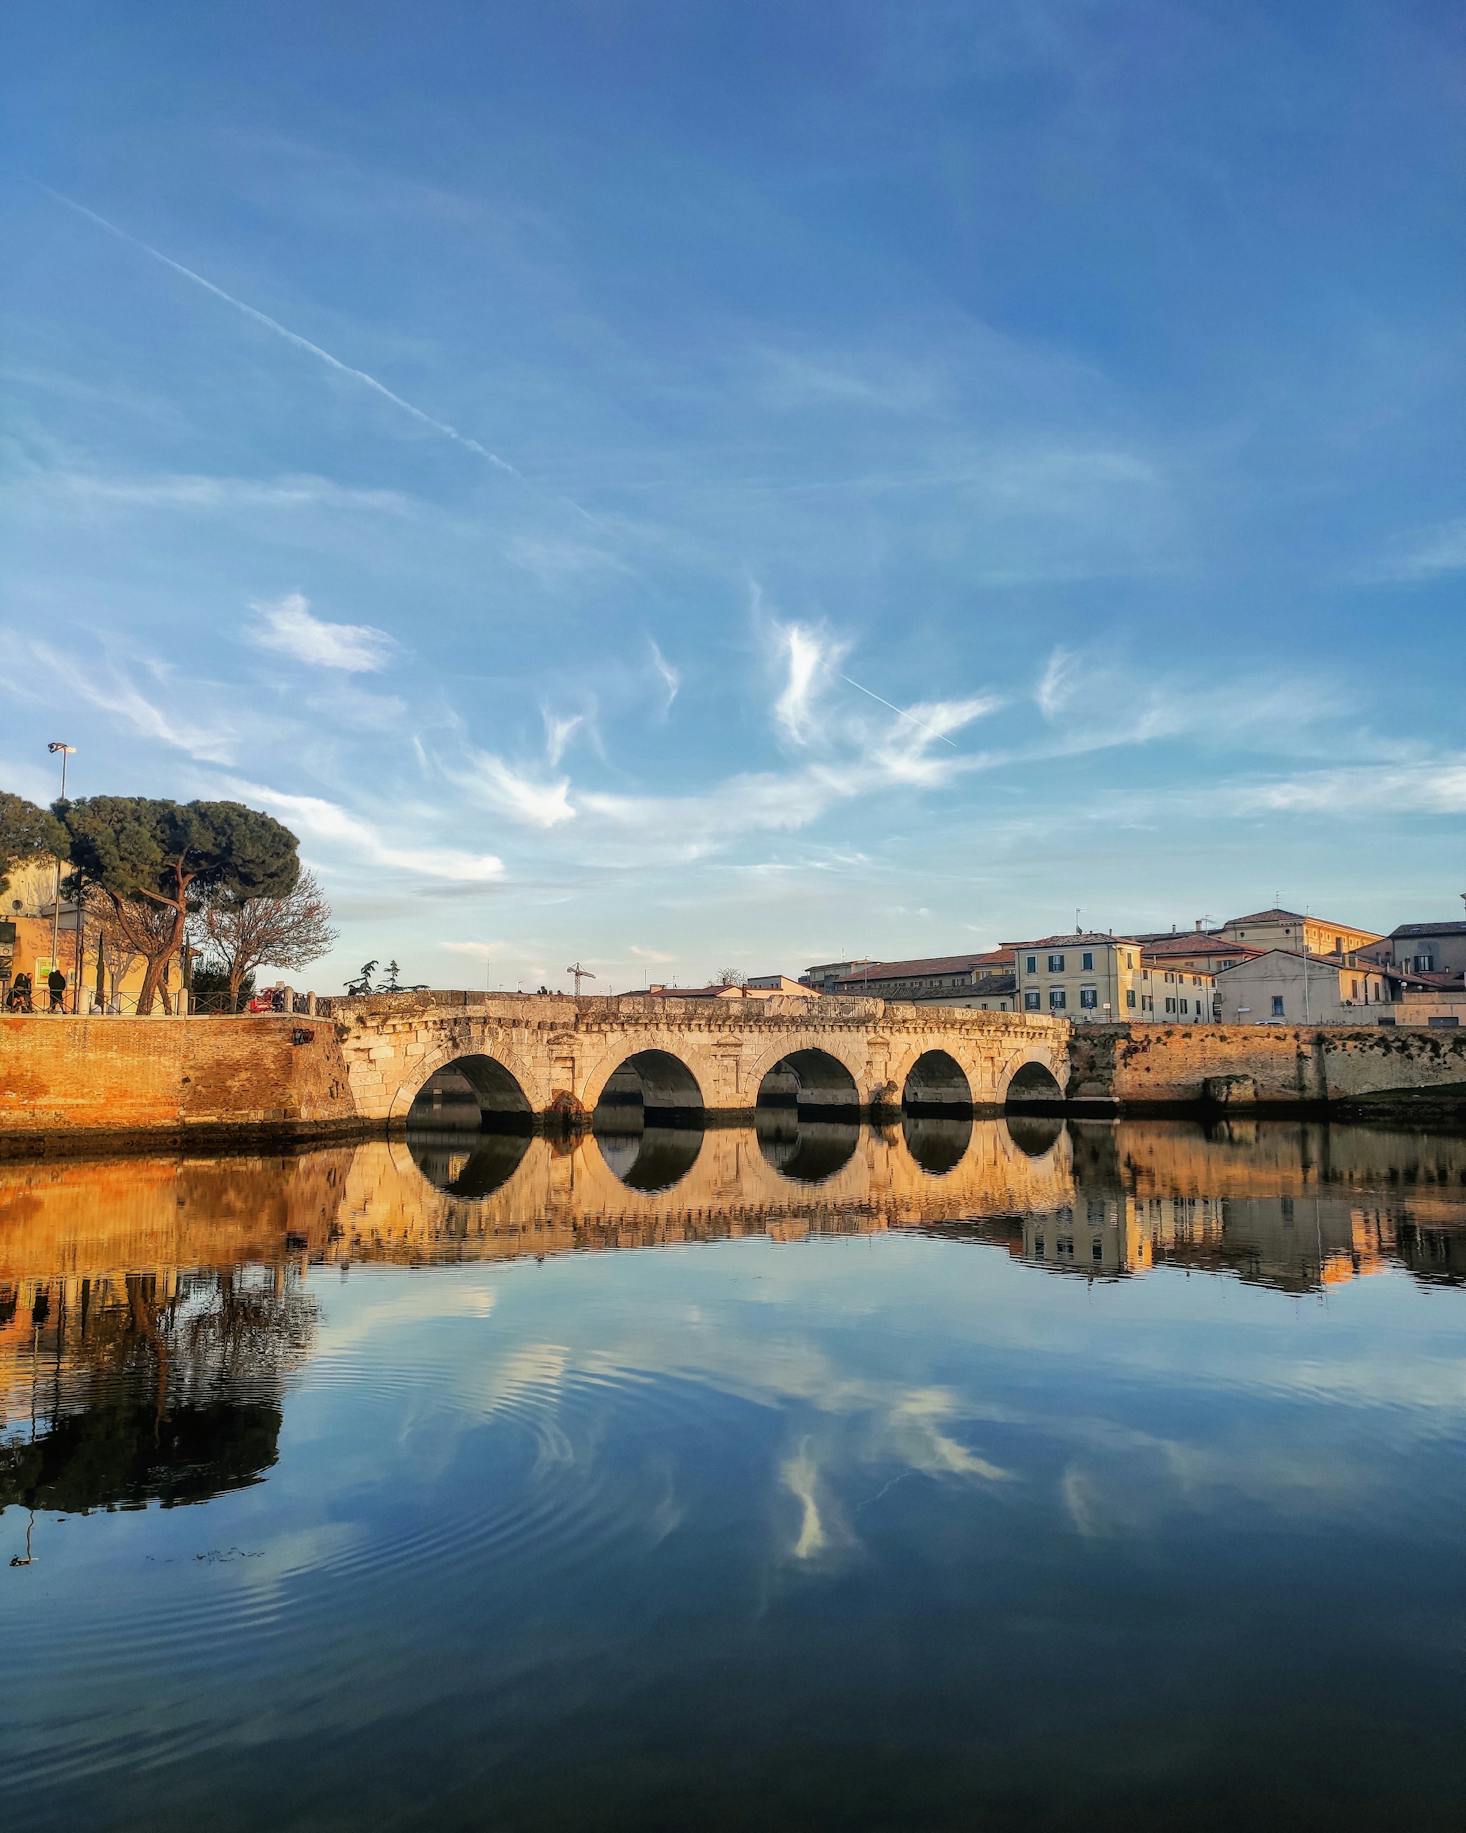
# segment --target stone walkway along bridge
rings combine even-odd
[[[417,1118],[430,1118],[432,1099],[473,1094],[486,1125],[588,1126],[595,1115],[640,1108],[648,1119],[743,1120],[762,1105],[796,1105],[802,1110],[878,1113],[908,1108],[995,1108],[1022,1097],[1059,1100],[1069,1079],[1068,1024],[1047,1018],[849,998],[712,999],[493,995],[458,992],[383,996],[337,1001],[332,1004],[353,1099],[362,1119],[402,1124],[421,1096]]]

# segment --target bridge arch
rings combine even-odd
[[[1064,1088],[1054,1064],[1041,1055],[1029,1053],[1008,1068],[1003,1081],[1001,1098],[1005,1106],[1054,1106],[1063,1100]]]
[[[858,1110],[862,1102],[856,1076],[837,1056],[815,1046],[780,1052],[770,1052],[748,1078],[756,1107],[787,1107],[816,1110]]]
[[[442,1050],[433,1066],[420,1065],[412,1078],[398,1087],[391,1118],[404,1117],[411,1127],[454,1125],[451,1110],[457,1109],[457,1125],[464,1125],[464,1109],[477,1105],[479,1131],[528,1132],[533,1129],[534,1111],[521,1078],[496,1057],[479,1051]]]
[[[972,1086],[967,1075],[956,1058],[943,1048],[931,1048],[917,1056],[908,1071],[901,1089],[901,1102],[904,1110],[944,1113],[960,1116],[970,1114],[974,1099]]]
[[[662,1124],[691,1121],[700,1122],[706,1109],[703,1093],[696,1075],[678,1055],[657,1046],[632,1051],[613,1065],[607,1073],[587,1083],[584,1105],[597,1126],[646,1125],[656,1116]]]

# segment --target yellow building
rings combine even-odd
[[[1357,926],[1326,920],[1276,907],[1227,920],[1216,933],[1259,950],[1280,949],[1305,952],[1314,955],[1347,955],[1382,940],[1379,932]]]
[[[65,1010],[111,1009],[133,1013],[146,969],[141,955],[122,956],[102,944],[95,921],[83,920],[75,906],[63,901],[56,910],[56,862],[47,860],[13,865],[0,907],[0,1005],[6,1006],[16,979],[24,974],[31,982],[33,1011],[48,1010],[47,979],[52,968],[53,916],[56,942],[55,958],[67,980]],[[178,981],[178,963],[170,963],[169,976],[175,988]],[[101,1000],[97,1000],[99,947],[101,951]],[[80,961],[80,1001],[77,996],[78,957]],[[70,868],[63,864],[62,877]]]
[[[1016,945],[1016,986],[1020,1010],[1086,1022],[1147,1022],[1186,1024],[1208,1022],[1214,1017],[1215,975],[1155,955],[1137,939],[1085,931]]]

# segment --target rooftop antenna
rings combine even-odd
[[[575,984],[574,995],[578,999],[581,995],[581,983],[584,978],[597,978],[590,970],[584,969],[578,961],[564,971],[573,976]]]

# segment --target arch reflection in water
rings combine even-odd
[[[407,1114],[407,1127],[432,1131],[490,1131],[528,1134],[534,1125],[531,1106],[514,1076],[492,1057],[474,1054],[461,1057],[433,1072],[415,1097]]]
[[[702,1128],[649,1125],[636,1130],[602,1125],[598,1119],[591,1138],[610,1171],[629,1189],[651,1194],[671,1189],[691,1171],[702,1149],[705,1137]]]
[[[1014,1144],[1030,1158],[1042,1158],[1056,1145],[1064,1130],[1064,1120],[1057,1115],[1015,1113],[1004,1115],[1004,1123]]]
[[[852,1117],[859,1110],[859,1092],[854,1076],[838,1059],[821,1049],[806,1049],[793,1052],[779,1060],[762,1078],[755,1102],[759,1109],[772,1108],[851,1111]]]
[[[519,1167],[529,1148],[532,1136],[529,1131],[492,1131],[479,1135],[455,1127],[436,1131],[410,1126],[406,1143],[414,1163],[431,1184],[444,1192],[467,1200],[482,1199],[502,1187]]]
[[[769,1107],[757,1115],[756,1134],[763,1157],[770,1166],[786,1178],[803,1183],[819,1183],[836,1174],[851,1160],[862,1132],[857,1120],[811,1118],[803,1112]]]
[[[957,1117],[970,1114],[972,1109],[972,1093],[967,1077],[955,1059],[944,1050],[935,1049],[923,1053],[912,1066],[902,1092],[902,1108],[908,1112],[942,1114]]]
[[[908,1112],[903,1115],[902,1130],[906,1146],[916,1164],[929,1175],[942,1176],[952,1171],[961,1161],[967,1151],[973,1137],[973,1122],[970,1116],[961,1118]]]

